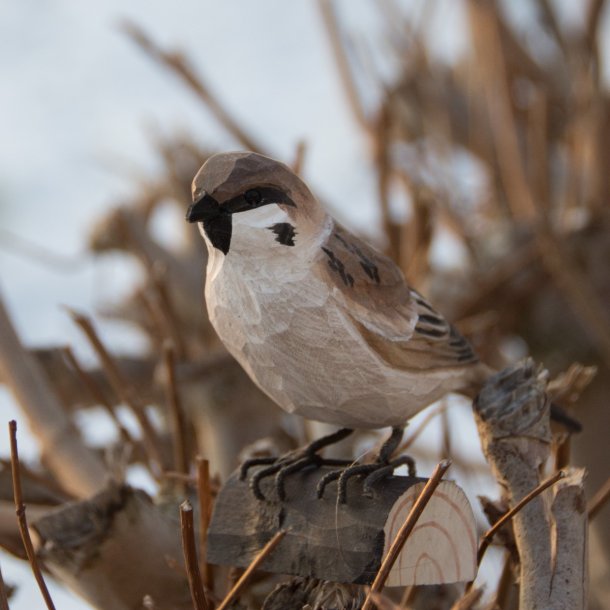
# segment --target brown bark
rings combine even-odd
[[[555,489],[551,517],[547,508],[549,491],[538,496],[521,509],[513,518],[513,526],[520,559],[520,607],[535,610],[583,610],[586,606],[587,578],[587,532],[582,471],[571,470],[569,475]],[[540,483],[540,469],[550,456],[551,435],[545,373],[529,359],[511,367],[490,378],[475,401],[475,413],[484,453],[507,497],[509,505],[513,506]]]
[[[145,493],[123,485],[111,483],[107,488],[89,500],[63,506],[31,524],[40,539],[39,555],[50,572],[70,588],[100,610],[131,610],[142,607],[144,596],[149,596],[155,607],[170,610],[192,610],[187,578],[183,568],[178,509],[177,503],[166,506],[155,505]]]

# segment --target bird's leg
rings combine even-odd
[[[407,464],[410,477],[416,475],[414,460],[408,456],[402,456],[392,460],[392,455],[397,448],[403,436],[403,428],[393,427],[390,437],[385,441],[381,447],[375,462],[368,464],[356,464],[342,470],[333,471],[324,476],[319,482],[317,488],[317,496],[321,498],[327,485],[331,482],[338,479],[338,503],[345,503],[347,499],[347,484],[350,478],[361,475],[366,475],[363,485],[363,493],[368,496],[372,495],[372,488],[375,483],[383,478],[391,475],[395,468]]]
[[[382,445],[379,451],[377,461],[383,463],[388,464],[392,455],[399,445],[404,433],[404,427],[393,427],[389,437]]]
[[[276,458],[255,458],[245,461],[240,468],[240,479],[246,479],[250,467],[258,465],[267,465],[267,467],[260,470],[250,479],[250,486],[255,497],[263,501],[265,497],[260,488],[262,479],[275,475],[275,488],[280,501],[285,499],[284,481],[287,476],[311,466],[318,468],[323,465],[344,466],[352,462],[347,460],[325,459],[318,454],[320,450],[345,438],[352,433],[353,429],[343,428],[335,432],[314,441],[305,447]]]

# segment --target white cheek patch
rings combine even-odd
[[[282,208],[275,204],[271,204],[243,212],[237,213],[232,216],[233,224],[234,228],[240,226],[265,229],[277,223],[282,223],[291,222],[289,215]]]

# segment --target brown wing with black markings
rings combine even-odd
[[[369,346],[393,368],[426,370],[451,367],[461,367],[479,362],[468,342],[418,293],[408,286],[402,273],[395,263],[340,226],[336,225],[322,248],[320,260],[327,278],[335,285],[334,296],[358,329]]]

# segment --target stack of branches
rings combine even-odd
[[[574,364],[578,360],[610,367],[610,325],[607,302],[610,288],[602,260],[610,248],[608,152],[604,140],[610,128],[608,95],[602,84],[598,29],[604,2],[592,1],[582,31],[566,32],[547,1],[532,2],[537,17],[530,22],[544,42],[543,53],[529,47],[496,2],[472,0],[462,4],[469,18],[469,50],[452,65],[433,59],[425,22],[435,11],[434,2],[417,23],[406,18],[390,1],[379,5],[398,70],[389,83],[362,67],[352,50],[364,56],[370,49],[349,43],[335,4],[320,2],[321,12],[355,118],[371,140],[371,169],[376,173],[385,247],[414,285],[424,288],[472,341],[484,360],[499,367],[527,351],[555,371],[569,369],[546,389],[557,403],[570,408],[593,377],[593,369]],[[280,453],[306,441],[308,432],[285,420],[273,403],[257,389],[216,339],[202,307],[204,247],[191,229],[177,248],[166,247],[153,236],[154,217],[164,208],[183,215],[194,173],[212,151],[183,137],[157,142],[165,171],[138,182],[136,197],[116,207],[93,229],[89,248],[98,255],[115,250],[140,262],[143,281],[133,294],[102,313],[135,324],[147,338],[150,349],[137,359],[111,355],[88,316],[70,312],[98,356],[99,367],[84,368],[70,347],[26,351],[2,309],[0,319],[1,381],[11,386],[40,445],[41,465],[21,469],[23,492],[43,568],[98,608],[200,608],[218,604],[239,574],[205,564],[205,531],[217,487],[247,454]],[[227,111],[184,56],[161,49],[133,24],[124,30],[141,49],[184,82],[242,148],[269,154]],[[593,437],[609,429],[601,409],[609,376],[600,375],[580,400],[578,414],[584,422],[583,443],[575,443],[576,460],[589,468],[591,489],[599,489],[607,476],[601,456],[607,445]],[[306,580],[292,583],[276,594],[277,607],[357,608],[362,602],[362,590]],[[453,587],[399,591],[394,598],[374,597],[379,608],[471,608],[480,602],[480,589]],[[506,529],[499,542],[509,550],[493,603],[502,608],[516,608],[520,538],[528,528]],[[75,411],[102,407],[116,426],[116,442],[103,451],[86,446],[74,423]],[[11,507],[8,463],[0,471],[0,545],[18,557],[26,558]],[[200,569],[183,568],[179,516],[185,521],[190,507],[177,508],[186,497],[195,507],[200,539]],[[432,265],[431,246],[440,235],[449,233],[462,246],[464,264],[457,270]],[[248,587],[239,589],[241,607],[258,608],[280,578],[256,572]],[[500,502],[484,501],[490,522],[497,522],[528,490],[512,490],[505,474],[495,473],[506,488]],[[134,464],[143,465],[159,486],[156,500],[125,484],[126,474]],[[569,438],[556,434],[554,459],[536,457],[531,469],[563,469],[570,463]],[[372,109],[363,102],[355,82],[368,78],[380,93]],[[610,543],[599,538],[594,570],[608,574]],[[408,200],[408,219],[399,222],[392,214],[394,199]],[[123,409],[131,410],[140,428],[136,434],[124,424]],[[298,145],[292,165],[300,172],[306,146]],[[455,167],[479,177],[467,189]],[[595,515],[606,494],[601,494],[588,511]],[[529,378],[542,383],[527,364]]]

